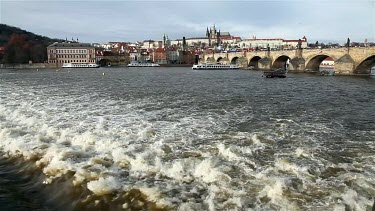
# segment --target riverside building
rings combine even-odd
[[[80,43],[76,42],[70,43],[65,42],[63,43],[54,43],[47,47],[48,63],[50,64],[54,64],[58,67],[62,66],[65,63],[96,63],[96,59],[95,54],[96,56],[95,48],[91,44],[85,43]]]
[[[254,36],[250,39],[245,39],[239,42],[239,47],[244,48],[253,49],[257,48],[261,49],[265,49],[270,46],[270,49],[295,49],[300,41],[301,45],[301,48],[306,48],[307,46],[307,38],[304,36],[303,38],[294,40],[290,40],[279,38],[258,38]]]

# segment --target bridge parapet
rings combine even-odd
[[[320,63],[327,57],[332,57],[337,65],[335,68],[339,74],[355,74],[361,72],[361,69],[368,71],[371,66],[375,65],[375,46],[371,47],[352,47],[348,49],[347,47],[340,48],[320,49],[301,49],[273,51],[259,51],[239,52],[217,53],[204,55],[204,61],[211,56],[216,62],[220,58],[229,63],[234,61],[238,62],[243,66],[249,65],[257,67],[260,69],[267,69],[275,67],[279,67],[281,63],[285,63],[289,58],[292,71],[302,71],[309,70],[318,71]]]

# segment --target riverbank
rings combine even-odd
[[[41,63],[34,63],[32,64],[0,64],[0,68],[3,69],[34,69],[53,68],[61,68],[55,65],[57,64]],[[161,67],[190,67],[193,65],[191,64],[160,64]],[[122,64],[116,65],[118,64],[113,64],[109,67],[127,67],[127,64]],[[106,67],[105,65],[104,67]]]
[[[35,63],[31,64],[0,64],[0,69],[37,69],[52,68],[56,68],[56,64],[42,63]]]
[[[161,67],[192,67],[192,64],[160,64]]]

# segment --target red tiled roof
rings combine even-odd
[[[162,48],[158,48],[154,51],[160,53],[162,53],[166,51]]]
[[[164,50],[166,51],[176,51],[176,48],[171,47],[166,49]]]
[[[241,40],[241,37],[237,36],[224,36],[219,38],[222,40],[233,40],[233,39],[237,40]]]
[[[283,42],[299,42],[299,40],[283,40]],[[306,41],[301,39],[301,42],[306,42]]]
[[[323,60],[325,61],[333,61],[335,60],[331,57],[327,57],[327,58]]]
[[[131,43],[129,42],[108,42],[108,44],[119,44],[126,45]]]
[[[270,40],[268,41],[275,40],[284,40],[281,38],[258,38],[254,39],[244,39],[247,40]]]

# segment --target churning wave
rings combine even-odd
[[[314,115],[321,115],[318,110],[315,114],[301,113],[295,116],[278,115],[271,117],[259,112],[255,105],[242,102],[229,106],[219,98],[213,106],[202,97],[198,102],[184,95],[172,96],[166,94],[128,99],[99,94],[76,86],[56,85],[38,85],[20,84],[4,81],[0,86],[0,149],[4,157],[9,159],[18,158],[31,165],[25,173],[30,174],[30,168],[39,173],[40,186],[55,187],[47,190],[58,195],[60,191],[71,195],[60,200],[70,200],[57,206],[66,209],[121,209],[234,210],[252,209],[257,210],[369,210],[372,206],[375,193],[375,150],[373,144],[374,131],[367,131],[356,135],[363,139],[360,144],[355,140],[342,140],[348,137],[340,134],[346,128],[339,122],[314,119]],[[265,104],[262,111],[271,112],[276,108],[268,108]]]

